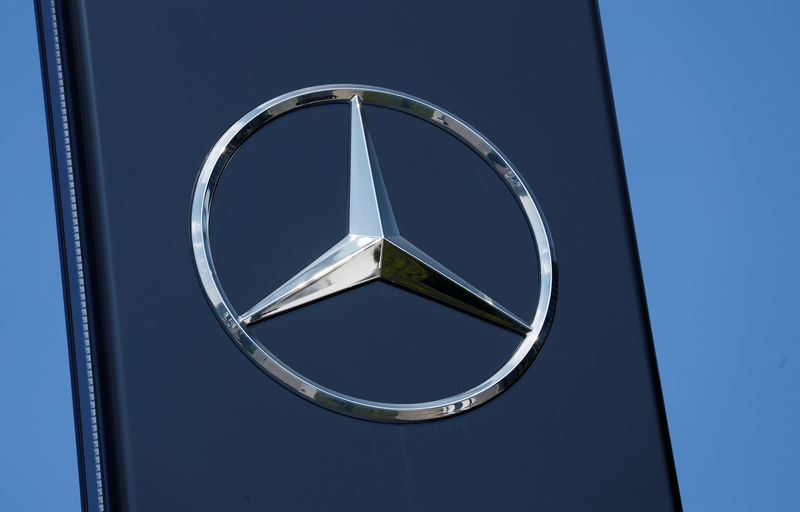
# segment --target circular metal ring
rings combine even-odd
[[[270,100],[247,113],[227,130],[208,153],[195,182],[191,206],[191,242],[197,274],[208,301],[222,325],[239,348],[264,371],[279,383],[309,401],[340,413],[364,419],[389,422],[415,422],[447,417],[472,409],[495,397],[514,383],[531,364],[542,348],[554,315],[556,296],[556,266],[552,239],[540,208],[525,182],[505,156],[487,139],[465,122],[438,107],[413,96],[383,88],[359,85],[324,85],[294,91]],[[325,104],[350,102],[357,95],[363,104],[385,107],[417,117],[434,125],[459,139],[482,158],[504,182],[524,213],[538,252],[539,278],[536,308],[529,332],[519,344],[507,362],[491,376],[473,388],[453,396],[423,403],[388,403],[365,400],[340,393],[316,383],[293,370],[269,351],[244,325],[223,291],[213,263],[209,238],[209,221],[211,204],[215,189],[225,168],[235,153],[251,135],[268,123],[296,109]]]

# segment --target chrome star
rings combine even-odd
[[[355,95],[350,102],[349,231],[344,238],[239,317],[240,321],[249,325],[365,283],[380,279],[525,335],[531,330],[529,324],[522,320],[452,272],[401,236],[396,223],[360,98]]]

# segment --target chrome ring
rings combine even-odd
[[[258,106],[233,124],[214,145],[206,157],[195,182],[191,206],[191,241],[197,274],[208,301],[221,323],[238,347],[264,371],[283,386],[314,403],[343,414],[365,419],[388,422],[418,422],[451,416],[474,408],[495,397],[514,383],[531,364],[541,350],[553,319],[556,299],[556,269],[553,243],[542,212],[525,182],[505,156],[487,139],[470,126],[451,114],[418,98],[388,89],[358,85],[323,85],[290,92]],[[519,344],[507,362],[484,382],[462,393],[441,399],[422,403],[388,403],[365,400],[337,392],[314,382],[293,370],[269,351],[243,324],[222,289],[212,259],[209,237],[209,216],[214,191],[224,170],[234,154],[250,136],[269,122],[296,109],[324,104],[349,102],[355,95],[365,104],[390,108],[422,119],[442,129],[459,139],[482,158],[505,183],[524,213],[538,252],[539,268],[539,283],[536,308],[530,331]]]

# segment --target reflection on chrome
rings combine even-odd
[[[556,295],[555,262],[551,237],[539,207],[522,178],[494,145],[463,121],[433,105],[408,95],[382,88],[350,85],[336,85],[307,88],[283,95],[252,110],[225,132],[209,153],[199,173],[192,196],[191,225],[192,246],[198,276],[210,304],[232,339],[255,363],[282,385],[314,403],[344,414],[371,420],[401,422],[430,420],[458,414],[484,403],[508,388],[531,364],[541,349],[553,317]],[[525,336],[508,361],[494,374],[477,386],[457,395],[425,403],[399,404],[368,401],[336,392],[307,379],[279,360],[247,329],[250,325],[334,294],[377,279],[383,280],[518,333]],[[208,235],[211,200],[222,173],[235,152],[252,134],[269,122],[297,108],[338,102],[350,104],[350,145],[348,235],[243,314],[237,314],[222,290],[213,263]],[[435,125],[461,140],[484,160],[505,183],[525,215],[539,254],[539,283],[536,308],[532,322],[526,322],[459,277],[401,236],[394,216],[364,112],[363,104],[378,105],[420,118]]]
[[[242,315],[240,319],[246,326],[325,297],[376,279],[381,279],[523,334],[530,332],[530,326],[400,236],[359,97],[355,96],[351,101],[351,127],[349,189],[349,234],[325,253]]]

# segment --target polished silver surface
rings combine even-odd
[[[530,331],[530,326],[400,236],[380,169],[360,99],[355,95],[350,102],[351,118],[349,186],[349,234],[343,239],[281,286],[239,317],[241,322],[249,325],[311,302],[373,280],[381,278],[394,284],[524,334]]]
[[[439,418],[465,411],[489,400],[510,386],[532,362],[540,350],[550,325],[555,305],[555,263],[551,239],[543,215],[524,182],[504,156],[486,139],[464,122],[437,107],[408,95],[382,88],[351,85],[333,85],[307,88],[278,97],[252,110],[225,132],[208,154],[198,176],[192,198],[191,233],[195,262],[199,278],[210,304],[233,340],[255,363],[284,386],[315,403],[348,415],[380,421],[421,421]],[[480,384],[460,394],[430,402],[402,404],[370,401],[342,394],[309,380],[280,361],[248,330],[248,326],[309,303],[377,279],[381,279],[523,335],[522,340],[508,361],[494,374]],[[235,152],[255,131],[276,118],[297,108],[344,101],[350,104],[350,151],[348,217],[348,235],[243,314],[237,314],[222,290],[213,263],[208,235],[211,200],[222,173]],[[363,104],[384,106],[426,120],[465,142],[502,178],[524,213],[538,252],[539,286],[536,291],[537,305],[531,322],[526,322],[459,277],[400,235],[386,189],[364,111]]]

